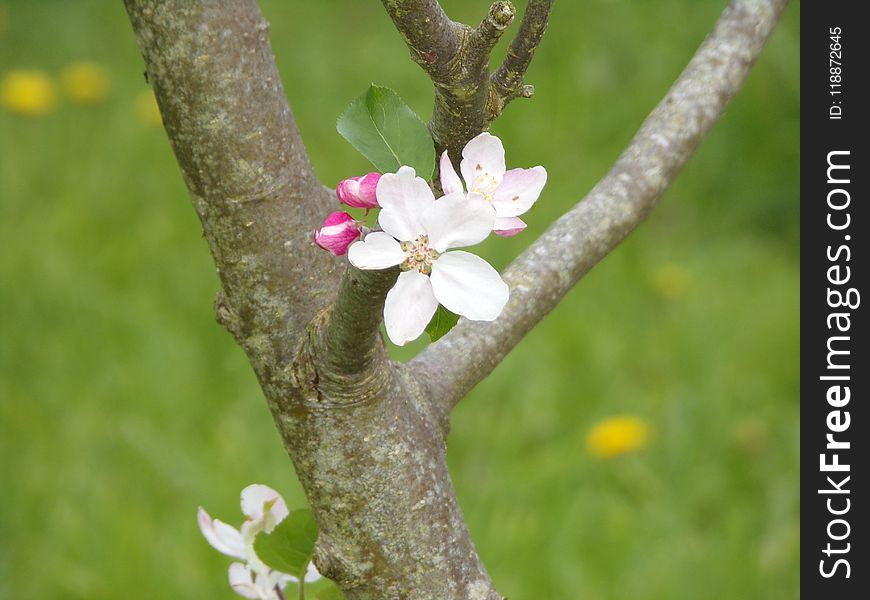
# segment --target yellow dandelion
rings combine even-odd
[[[158,126],[162,125],[162,120],[157,102],[153,92],[149,89],[139,94],[136,99],[135,104],[135,110],[137,118],[142,122],[149,125],[154,125]]]
[[[61,80],[64,93],[71,101],[82,104],[96,104],[102,102],[109,95],[110,83],[109,76],[106,70],[99,65],[91,62],[77,62],[68,66],[62,71]]]
[[[51,112],[56,106],[57,97],[54,83],[43,71],[20,69],[8,71],[0,82],[0,104],[11,111],[30,116],[40,116]]]
[[[688,292],[691,286],[692,280],[691,273],[683,267],[673,264],[665,264],[656,270],[652,277],[652,286],[659,295],[670,300],[675,300],[684,297]]]
[[[596,424],[589,432],[586,439],[587,447],[591,453],[600,458],[609,458],[640,450],[648,445],[651,435],[651,427],[644,419],[634,416],[618,416],[605,419]]]

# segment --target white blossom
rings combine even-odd
[[[505,154],[501,139],[485,132],[469,141],[463,149],[460,168],[467,192],[481,194],[491,205],[496,214],[493,229],[497,235],[508,236],[515,235],[527,226],[519,217],[530,209],[538,198],[547,180],[547,173],[543,166],[506,170]],[[440,180],[445,194],[463,193],[464,189],[462,181],[454,169],[445,150],[440,159]]]
[[[383,269],[399,265],[402,271],[386,298],[384,316],[388,336],[395,344],[402,345],[421,336],[440,303],[448,310],[472,320],[492,321],[498,317],[508,299],[509,291],[496,270],[481,258],[467,252],[447,250],[478,244],[493,230],[496,214],[491,205],[481,193],[455,191],[436,200],[428,185],[411,167],[402,166],[397,173],[382,175],[377,187],[377,196],[381,209],[378,222],[383,231],[369,233],[364,239],[351,245],[347,258],[359,269]]]
[[[283,590],[288,582],[298,582],[297,578],[270,568],[257,557],[254,547],[255,536],[261,532],[270,533],[289,513],[283,498],[272,488],[259,484],[253,484],[243,489],[241,495],[241,509],[246,518],[239,530],[217,519],[213,519],[201,506],[198,510],[198,523],[202,533],[210,545],[220,552],[244,562],[234,562],[230,565],[228,573],[229,584],[236,593],[246,598],[265,600],[279,600],[277,589]],[[322,578],[311,562],[303,580],[310,582]]]

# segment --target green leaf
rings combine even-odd
[[[457,323],[460,316],[448,310],[440,304],[425,330],[433,343],[442,337],[452,329]]]
[[[341,590],[331,581],[326,580],[327,584],[317,590],[314,594],[315,600],[345,600],[345,597]]]
[[[338,118],[337,131],[382,172],[396,172],[400,166],[407,165],[414,168],[418,176],[428,180],[432,175],[434,168],[434,148],[432,139],[426,126],[392,89],[372,84],[367,92],[352,102]]]
[[[288,516],[277,525],[270,534],[261,533],[256,536],[254,543],[254,548],[257,555],[263,562],[271,568],[294,576],[301,579],[304,575],[307,567],[311,560],[318,533],[317,527],[312,513],[309,509],[301,509],[290,512]]]

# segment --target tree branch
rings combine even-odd
[[[338,273],[333,260],[312,245],[309,233],[330,200],[314,174],[285,97],[268,42],[268,27],[253,0],[223,0],[201,3],[178,0],[124,0],[161,112],[162,118],[220,276],[222,291],[216,302],[218,317],[231,331],[259,370],[286,360],[294,351],[306,323],[333,298]],[[318,272],[318,279],[307,278],[308,272]]]
[[[435,100],[429,127],[438,153],[447,149],[451,158],[458,165],[462,149],[468,141],[484,130],[492,119],[487,110],[490,104],[491,88],[489,76],[489,60],[491,51],[504,31],[512,23],[516,12],[512,3],[506,0],[498,0],[491,5],[487,15],[476,28],[451,21],[436,0],[382,0],[387,11],[411,51],[413,57],[429,75],[435,87]]]
[[[491,372],[532,327],[554,308],[573,285],[641,223],[664,192],[743,83],[778,20],[788,0],[733,0],[683,73],[656,109],[652,112],[611,170],[580,203],[559,219],[505,270],[504,278],[511,288],[511,297],[501,316],[493,323],[462,321],[448,334],[407,365],[426,385],[441,418],[475,385]]]
[[[517,97],[530,97],[535,93],[532,85],[524,85],[524,78],[547,27],[554,0],[529,0],[521,22],[519,30],[510,45],[505,59],[499,69],[491,77],[492,88],[487,109],[487,117],[490,122],[498,117],[508,103]]]
[[[321,387],[328,381],[335,390],[324,390],[331,396],[349,396],[352,402],[359,399],[355,395],[366,392],[366,382],[378,378],[380,372],[388,368],[389,362],[379,330],[383,317],[383,310],[386,294],[396,281],[399,269],[390,269],[378,271],[364,271],[348,265],[342,278],[335,304],[328,316],[320,339],[321,373]]]
[[[505,31],[513,21],[516,13],[515,9],[512,3],[508,1],[497,1],[492,4],[487,15],[472,33],[473,40],[472,42],[479,52],[488,56],[492,49]]]
[[[443,81],[448,77],[450,66],[458,53],[463,32],[463,26],[450,20],[437,0],[382,0],[383,5],[411,52],[412,57],[430,76],[435,81]]]

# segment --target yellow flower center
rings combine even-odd
[[[413,241],[405,241],[401,242],[401,248],[405,252],[406,256],[405,260],[401,263],[400,267],[402,271],[407,271],[416,270],[421,273],[427,275],[431,274],[432,264],[440,257],[440,253],[429,246],[429,240],[427,235],[423,234]]]

